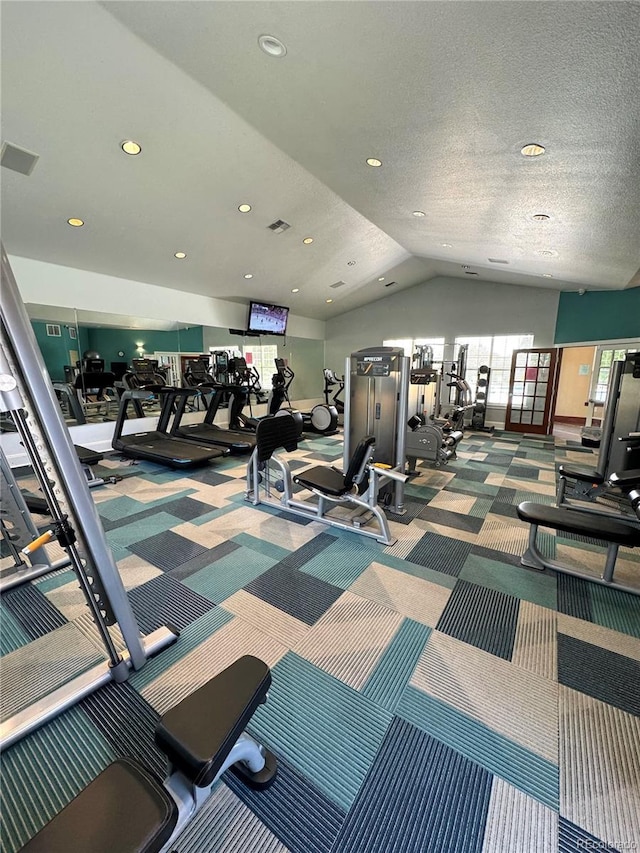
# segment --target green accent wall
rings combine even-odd
[[[54,324],[60,326],[61,336],[48,336],[46,330],[48,323],[37,321],[32,321],[32,325],[38,344],[51,379],[55,381],[64,381],[64,365],[71,365],[71,352],[76,351],[81,354],[81,341],[71,338],[68,325],[61,324]]]
[[[202,352],[202,326],[185,329],[163,331],[81,327],[80,336],[83,343],[83,351],[94,350],[105,360],[105,366],[108,371],[111,361],[130,361],[138,356],[136,343],[141,342],[144,347],[144,354],[150,357],[153,352]],[[119,356],[118,351],[123,351],[125,356]]]
[[[622,291],[589,291],[582,295],[572,292],[564,292],[560,294],[554,341],[556,344],[626,339],[640,337],[640,286]]]

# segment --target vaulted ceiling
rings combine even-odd
[[[225,299],[260,298],[291,306],[295,314],[324,319],[440,275],[478,279],[568,290],[626,288],[640,268],[640,4],[621,2],[468,2],[245,0],[86,2],[4,2],[2,6],[2,140],[40,155],[30,176],[2,168],[2,232],[9,253]],[[287,54],[275,58],[259,48],[258,38],[266,34],[281,40]],[[524,157],[520,149],[533,142],[546,148],[542,156]],[[121,151],[126,138],[143,146],[137,157]],[[267,227],[279,219],[291,226],[278,234]],[[69,217],[84,219],[84,227],[70,228]]]

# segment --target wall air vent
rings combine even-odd
[[[488,261],[495,264],[507,264],[510,262],[507,260],[491,258],[488,258]]]
[[[329,288],[336,289],[346,285],[346,282],[340,280],[329,286],[331,287]]]
[[[285,231],[291,227],[289,223],[288,223],[283,220],[276,220],[267,227],[275,233],[281,233]]]
[[[32,172],[39,159],[39,155],[8,142],[2,144],[0,159],[2,166],[29,177]]]
[[[386,288],[397,284],[397,282],[396,281],[392,281],[384,285]]]
[[[56,324],[46,324],[46,332],[47,336],[61,337],[61,329],[60,325]]]

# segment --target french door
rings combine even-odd
[[[551,433],[561,355],[561,351],[556,349],[529,349],[513,351],[510,379],[509,394],[505,420],[505,430],[547,435]]]

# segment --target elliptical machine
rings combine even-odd
[[[326,435],[334,434],[337,430],[338,420],[338,410],[336,406],[326,403],[316,405],[308,412],[300,412],[303,422],[303,430]],[[278,388],[283,395],[290,409],[289,389],[296,375],[283,358],[275,358],[276,373],[272,378],[274,389]]]
[[[340,396],[343,392],[345,387],[344,376],[339,379],[332,369],[326,368],[323,370],[324,384],[324,390],[325,404],[328,406],[332,404],[334,405],[339,415],[344,413],[344,402]],[[329,397],[331,392],[337,384],[338,387],[330,401]]]
[[[244,357],[229,358],[224,372],[227,378],[226,389],[229,393],[229,429],[234,430],[246,430],[254,433],[261,419],[242,413],[247,402],[251,413],[251,406],[250,395],[252,391],[253,379],[252,371],[256,368],[249,368]],[[303,418],[301,413],[289,407],[284,407],[284,403],[289,403],[287,391],[288,385],[285,377],[279,373],[272,375],[272,389],[267,400],[267,416],[285,414],[289,414],[293,417],[298,429],[298,435],[302,435],[303,427]]]

